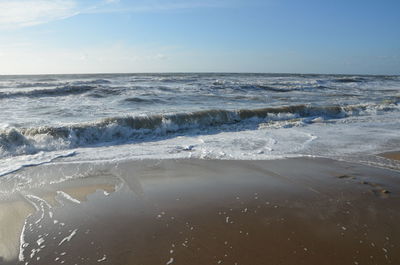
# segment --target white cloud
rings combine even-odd
[[[35,25],[45,23],[56,20],[62,19],[76,15],[78,13],[77,4],[74,0],[0,0],[0,28],[16,28]]]
[[[221,0],[215,0],[211,1],[207,0],[190,0],[180,1],[182,0],[176,1],[171,0],[169,1],[162,1],[154,0],[152,1],[149,0],[145,1],[139,1],[134,4],[128,4],[122,9],[115,9],[116,12],[154,12],[176,10],[188,9],[201,8],[210,8],[221,7],[226,6],[226,2]]]
[[[91,1],[65,0],[0,0],[0,29],[12,29],[36,25],[67,18],[84,13],[102,13],[125,12],[141,12],[164,11],[173,10],[224,6],[225,0],[216,0],[212,1],[208,0],[174,0],[162,1],[156,0],[136,1],[133,3],[129,1],[113,0],[95,0]]]

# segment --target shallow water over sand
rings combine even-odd
[[[33,187],[26,183],[21,185],[19,191],[2,198],[0,205],[0,255],[3,259],[2,264],[114,264],[259,264],[271,263],[288,264],[396,264],[400,262],[399,250],[400,238],[399,221],[400,175],[393,171],[322,159],[291,159],[272,161],[163,160],[134,161],[117,164],[83,165],[76,171],[77,165],[47,165],[23,170],[18,174],[46,176],[70,172],[81,175],[62,182]]]

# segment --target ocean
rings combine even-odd
[[[190,73],[186,74],[112,74],[64,75],[0,76],[0,179],[4,180],[22,168],[47,163],[100,163],[110,161],[153,159],[189,159],[267,160],[294,157],[322,157],[354,162],[400,170],[400,163],[376,155],[383,152],[400,150],[400,76],[269,74],[247,74]]]

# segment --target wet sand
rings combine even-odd
[[[94,175],[46,186],[41,189],[24,190],[0,202],[0,264],[111,264],[116,265],[185,264],[249,264],[400,264],[400,172],[323,159],[287,159],[272,161],[242,161],[188,160],[141,161],[125,162],[117,166],[103,165]],[[61,169],[49,165],[27,169],[19,174],[53,174]]]
[[[381,156],[386,158],[394,160],[399,160],[400,162],[400,151],[395,151],[397,152],[390,152],[381,154]]]

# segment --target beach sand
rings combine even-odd
[[[400,162],[400,151],[396,151],[394,152],[390,152],[381,154],[381,156],[386,158],[394,160],[399,160]]]
[[[20,192],[0,201],[0,258],[0,264],[111,264],[115,265],[192,264],[246,264],[250,265],[265,264],[400,264],[400,172],[325,159],[297,158],[269,161],[166,160],[158,161],[132,161],[95,167],[83,178],[70,180]],[[69,169],[75,165],[46,165],[26,169],[18,174],[33,174],[50,176]]]

